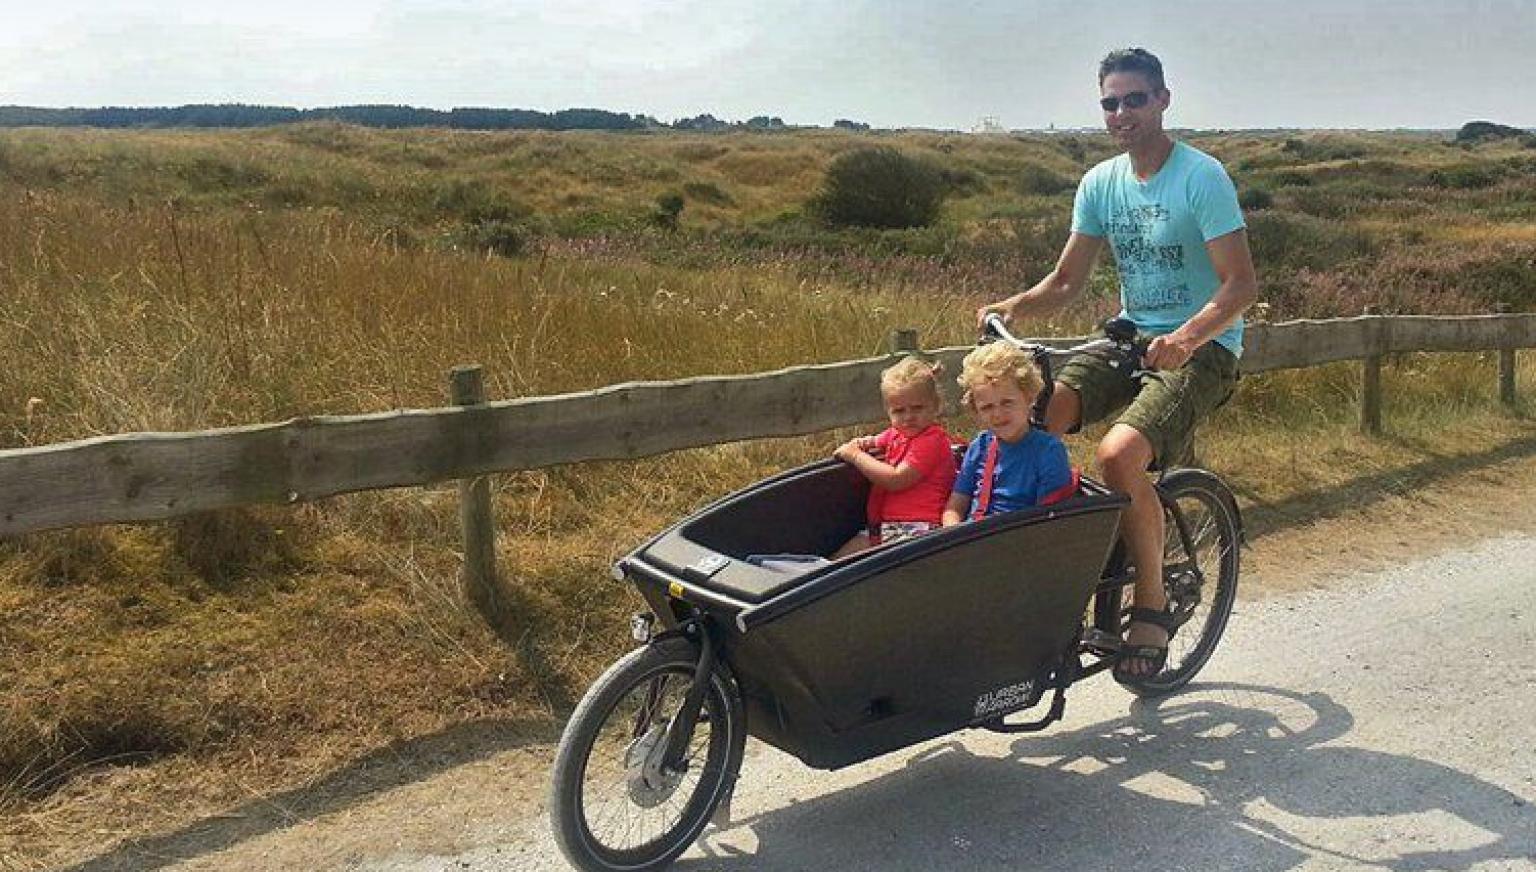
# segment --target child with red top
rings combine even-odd
[[[852,465],[872,483],[867,505],[868,532],[855,535],[833,555],[834,560],[895,539],[918,535],[940,527],[943,510],[953,488],[956,472],[949,435],[937,421],[942,405],[936,375],[937,367],[910,356],[881,373],[881,393],[891,426],[876,436],[851,439],[836,450],[835,456]]]

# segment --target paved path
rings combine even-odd
[[[969,731],[834,773],[816,772],[773,750],[750,742],[730,827],[710,830],[675,867],[680,872],[756,870],[1257,870],[1536,870],[1536,538],[1510,537],[1382,573],[1338,580],[1329,591],[1240,603],[1225,641],[1195,686],[1160,703],[1139,704],[1103,676],[1072,689],[1066,720],[1045,733],[1020,738]],[[490,872],[564,869],[539,809],[550,749],[527,748],[434,774],[324,815],[234,836],[193,832],[74,868],[78,870],[366,870],[370,872]]]
[[[710,831],[675,867],[680,872],[712,870],[1050,870],[1536,869],[1536,539],[1512,538],[1336,585],[1333,591],[1240,605],[1223,647],[1190,692],[1141,706],[1103,677],[1073,689],[1065,722],[1043,734],[1020,738],[969,732],[827,775],[768,748],[750,745],[730,828]],[[504,841],[450,859],[396,857],[363,869],[562,869],[541,819],[510,828]]]

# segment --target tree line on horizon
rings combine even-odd
[[[536,110],[476,107],[456,107],[447,111],[403,105],[351,105],[310,109],[244,104],[194,104],[171,107],[52,108],[0,105],[0,127],[89,127],[112,128],[160,127],[255,127],[319,121],[331,121],[381,128],[438,127],[478,130],[631,130],[664,129],[707,131],[740,129],[755,130],[782,130],[790,128],[777,116],[759,115],[744,121],[725,121],[708,113],[664,123],[649,115],[621,113],[591,108],[571,108],[548,113]],[[869,130],[869,124],[839,118],[832,126],[843,129]]]

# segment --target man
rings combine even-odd
[[[1100,359],[1084,355],[1062,367],[1047,414],[1047,428],[1058,435],[1104,418],[1125,407],[1096,449],[1096,459],[1106,484],[1132,498],[1121,523],[1136,576],[1131,622],[1114,668],[1117,680],[1132,682],[1154,676],[1165,666],[1170,630],[1161,570],[1164,536],[1162,510],[1146,471],[1154,461],[1165,466],[1179,462],[1187,452],[1195,425],[1227,399],[1235,384],[1242,347],[1242,314],[1257,297],[1256,279],[1235,188],[1219,161],[1166,135],[1162,119],[1172,100],[1158,59],[1142,48],[1112,51],[1100,64],[1099,81],[1106,128],[1125,153],[1097,165],[1082,178],[1076,193],[1071,234],[1054,270],[1030,289],[978,310],[978,321],[995,312],[1009,319],[1047,314],[1066,305],[1086,287],[1093,265],[1107,240],[1115,252],[1124,312],[1151,341],[1142,365],[1152,371],[1140,388]]]

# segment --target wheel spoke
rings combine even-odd
[[[657,787],[668,794],[649,808],[637,803],[631,792],[634,777],[625,764],[626,756],[655,754],[666,737],[662,725],[670,723],[685,701],[689,683],[682,674],[671,673],[657,676],[637,687],[615,707],[609,723],[628,723],[625,735],[609,738],[605,728],[594,743],[594,763],[601,759],[603,765],[590,767],[584,779],[588,830],[599,843],[615,850],[634,850],[660,841],[684,820],[688,806],[700,784],[703,768],[695,762],[708,753],[713,737],[714,716],[701,716],[684,755],[687,771],[672,788]],[[612,754],[599,752],[602,747],[611,748]],[[642,757],[634,762],[644,766]]]

